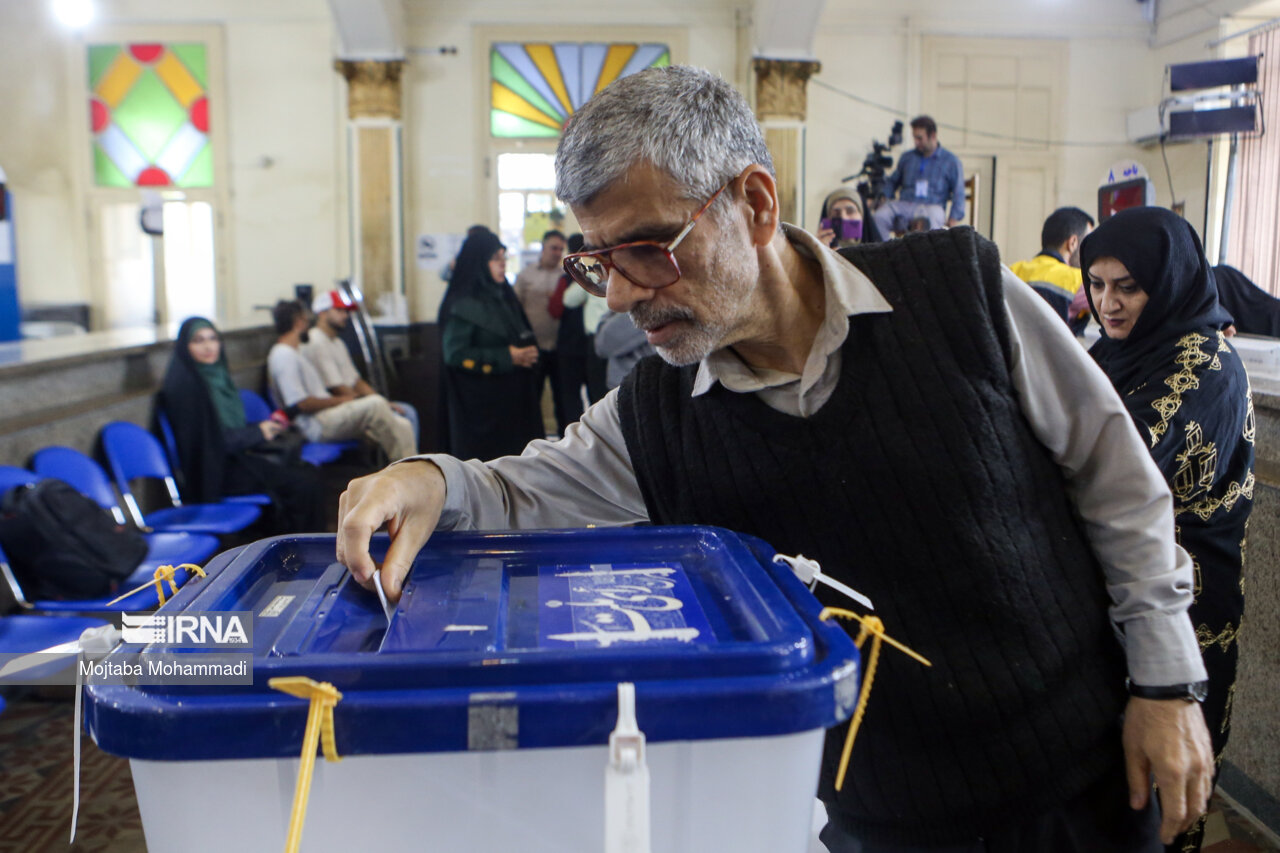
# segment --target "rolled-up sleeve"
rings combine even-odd
[[[1011,370],[1014,387],[1030,426],[1063,471],[1069,495],[1084,523],[1087,537],[1102,566],[1111,601],[1110,616],[1123,635],[1130,678],[1137,683],[1152,686],[1187,683],[1207,678],[1188,611],[1192,598],[1193,571],[1190,558],[1175,540],[1172,496],[1112,384],[1035,291],[1006,269],[1004,273],[1005,299],[1011,334]]]

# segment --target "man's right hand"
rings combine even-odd
[[[345,565],[360,585],[373,590],[373,574],[379,568],[369,555],[369,539],[385,523],[392,540],[381,568],[383,588],[390,602],[398,601],[404,580],[418,553],[436,527],[443,509],[446,492],[444,476],[438,466],[426,460],[411,460],[392,465],[382,471],[352,481],[340,497],[336,550],[337,560]]]

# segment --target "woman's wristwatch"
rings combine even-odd
[[[1149,686],[1139,685],[1126,678],[1126,683],[1129,694],[1139,698],[1159,700],[1180,699],[1203,703],[1207,697],[1209,684],[1208,680],[1189,683],[1160,686]]]

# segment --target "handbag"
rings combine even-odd
[[[301,432],[292,427],[283,431],[273,438],[262,442],[247,449],[246,452],[251,456],[280,466],[294,466],[302,464],[301,453],[305,440]]]

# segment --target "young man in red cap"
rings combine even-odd
[[[315,316],[315,330],[320,334],[311,334],[301,348],[301,354],[316,368],[329,392],[337,396],[352,396],[360,398],[377,394],[376,390],[361,376],[352,359],[346,345],[340,338],[341,331],[348,325],[350,313],[359,306],[340,290],[332,290],[320,294],[313,299],[312,310]],[[407,402],[393,401],[389,404],[396,413],[409,420],[415,441],[420,440],[418,412]]]
[[[308,441],[336,441],[360,438],[376,442],[392,461],[417,453],[417,442],[406,419],[395,413],[384,398],[376,394],[359,398],[350,393],[333,395],[326,387],[318,372],[299,352],[310,325],[303,303],[293,300],[280,300],[273,309],[273,317],[278,337],[268,356],[267,366],[270,385],[277,404],[285,408]]]

